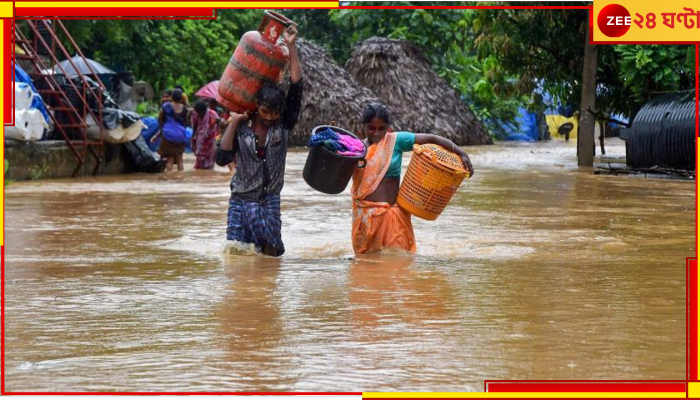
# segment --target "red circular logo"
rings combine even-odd
[[[631,19],[630,14],[626,8],[617,4],[611,4],[604,7],[600,12],[597,19],[598,26],[602,33],[609,37],[619,37],[625,34],[629,30],[631,23]]]

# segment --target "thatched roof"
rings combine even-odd
[[[458,96],[449,84],[435,73],[428,60],[416,44],[406,41],[372,37],[356,46],[346,64],[346,68],[359,84],[372,90],[392,111],[392,125],[395,130],[404,130],[420,133],[433,133],[450,139],[459,145],[492,144],[492,139],[486,130],[463,101]]]
[[[307,145],[312,129],[318,125],[329,124],[333,121],[340,127],[355,132],[360,129],[361,114],[368,103],[380,100],[371,91],[357,84],[346,70],[332,60],[321,47],[302,39],[297,39],[297,46],[305,80],[301,114],[299,120],[292,133],[291,142],[296,145]]]

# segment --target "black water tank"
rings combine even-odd
[[[652,99],[643,106],[635,118],[631,129],[627,130],[627,165],[636,168],[646,168],[656,166],[672,168],[695,170],[695,103],[693,91],[658,96]]]

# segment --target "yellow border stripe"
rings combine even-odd
[[[14,15],[13,11],[14,13],[13,3],[11,2],[0,2],[0,18],[12,18]]]
[[[691,398],[700,398],[700,382],[688,382],[688,397]]]
[[[410,392],[381,393],[375,392],[364,392],[362,398],[376,398],[380,399],[401,398],[686,398],[686,392],[579,392],[486,392],[468,392],[464,393],[456,392],[434,393]]]
[[[187,2],[103,2],[39,2],[27,1],[29,2],[15,2],[15,8],[31,7],[35,8],[46,7],[57,8],[64,7],[68,8],[81,7],[99,8],[118,7],[132,8],[155,7],[180,8],[183,7],[209,7],[216,8],[237,7],[260,8],[258,7],[281,8],[297,7],[334,8],[338,8],[338,2],[325,1],[321,2],[294,2],[274,1],[266,2],[244,1],[207,1],[197,2],[195,1]]]

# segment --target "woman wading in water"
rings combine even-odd
[[[390,119],[387,107],[379,103],[372,103],[365,108],[362,118],[363,128],[367,150],[365,168],[357,168],[353,176],[352,196],[353,202],[353,218],[352,237],[353,247],[356,254],[374,253],[389,248],[396,248],[415,253],[416,247],[410,214],[396,204],[400,181],[402,152],[412,151],[414,144],[436,144],[459,155],[469,173],[473,175],[474,171],[467,153],[449,140],[432,134],[416,134],[408,132],[393,132],[389,129]]]

